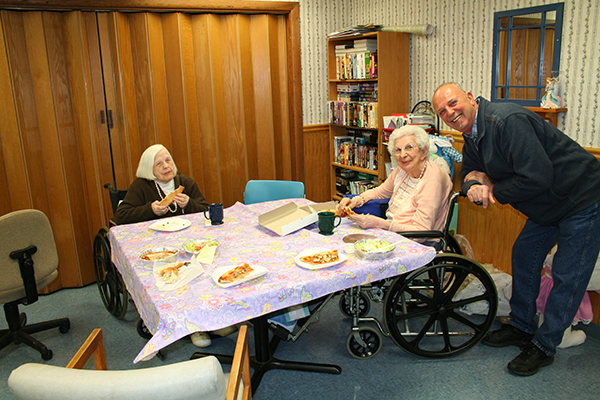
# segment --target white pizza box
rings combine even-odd
[[[323,203],[317,203],[301,207],[292,202],[265,213],[259,216],[259,224],[264,227],[282,236],[292,233],[313,223],[317,222],[318,218],[317,213],[322,210],[329,209],[335,209],[337,206],[337,202],[331,201]]]

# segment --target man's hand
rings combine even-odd
[[[494,184],[493,182],[486,173],[479,171],[472,171],[468,174],[467,174],[464,180],[466,182],[471,180],[475,180],[481,183],[481,185],[472,185],[468,192],[467,196],[471,202],[481,204],[485,208],[487,208],[488,204],[495,204],[495,200],[493,196],[493,192]]]
[[[470,180],[474,180],[478,181],[484,185],[488,186],[493,187],[494,184],[492,180],[488,177],[486,173],[479,171],[471,171],[470,173],[465,176],[464,182],[466,182]]]

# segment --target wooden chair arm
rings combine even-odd
[[[239,329],[238,338],[231,368],[227,389],[226,400],[230,400],[237,399],[239,390],[240,380],[243,384],[243,394],[242,399],[247,400],[245,399],[251,400],[252,396],[251,386],[250,361],[248,342],[248,327],[245,325],[241,325]]]
[[[105,355],[103,345],[103,335],[101,329],[97,328],[91,333],[65,368],[82,369],[92,355],[94,357],[95,370],[107,370]]]

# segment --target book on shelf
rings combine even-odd
[[[378,165],[377,154],[377,143],[371,142],[371,134],[369,131],[364,135],[358,132],[348,131],[356,135],[352,136],[338,136],[334,137],[334,162],[344,165],[350,166],[354,166],[375,171]]]
[[[346,126],[363,128],[376,129],[378,128],[378,103],[374,102],[360,102],[338,101],[328,101],[328,115],[329,123]]]
[[[377,102],[378,94],[377,96],[378,86],[377,82],[363,82],[359,83],[337,83],[337,101],[362,102]]]
[[[351,181],[349,182],[350,194],[358,195],[372,188],[377,187],[377,183],[376,183],[372,180],[359,180],[355,181]]]
[[[377,79],[377,52],[363,51],[357,51],[354,49],[347,49],[344,54],[336,54],[336,79],[345,80],[372,79]]]

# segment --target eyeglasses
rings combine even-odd
[[[396,148],[395,150],[395,154],[398,155],[399,155],[403,152],[402,151],[409,153],[413,152],[414,151],[419,148],[416,145],[412,144],[408,144],[403,148],[405,149],[400,148]]]

